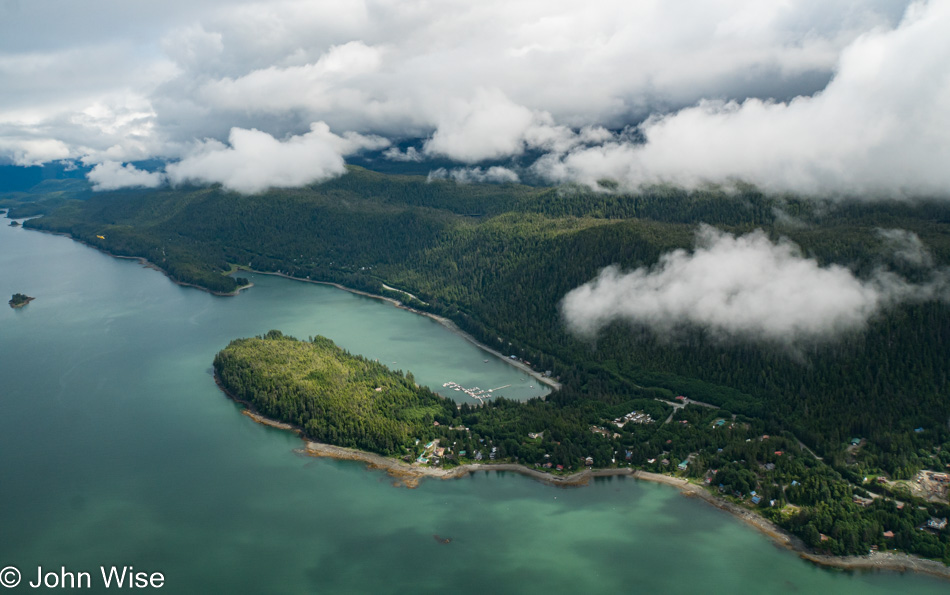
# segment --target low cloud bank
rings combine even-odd
[[[98,191],[114,190],[124,188],[155,188],[161,186],[165,181],[165,177],[162,173],[139,170],[131,164],[124,165],[114,161],[106,161],[96,165],[87,175],[88,180],[92,183],[93,190]]]
[[[499,166],[494,166],[484,169],[479,167],[447,169],[441,168],[431,171],[428,176],[428,181],[439,179],[451,179],[459,183],[518,183],[520,180],[518,174],[514,170]]]
[[[199,143],[190,154],[177,163],[169,164],[166,169],[170,181],[174,184],[189,182],[206,183],[220,183],[224,188],[246,194],[256,194],[271,188],[297,187],[335,177],[345,173],[343,156],[365,149],[381,149],[389,145],[389,141],[378,137],[349,133],[339,136],[331,132],[325,122],[312,123],[310,132],[281,141],[262,131],[233,128],[230,133],[228,146],[212,139]]]
[[[562,301],[562,313],[569,331],[582,338],[593,338],[606,326],[618,320],[647,329],[662,338],[675,339],[678,331],[691,328],[705,328],[715,340],[739,340],[792,347],[833,340],[845,332],[863,329],[871,317],[891,305],[935,299],[948,299],[950,288],[946,271],[935,272],[930,282],[915,285],[892,273],[880,269],[870,279],[859,279],[847,268],[837,265],[821,266],[815,260],[804,257],[798,247],[787,239],[773,243],[761,230],[739,237],[703,225],[698,232],[695,251],[677,250],[663,255],[654,267],[623,272],[616,266],[607,267],[593,280],[569,292]]]

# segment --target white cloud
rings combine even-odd
[[[872,31],[860,37],[842,52],[835,77],[822,92],[781,103],[750,99],[740,102],[709,101],[665,116],[654,116],[641,127],[645,143],[612,142],[545,157],[536,164],[536,172],[555,180],[578,180],[593,184],[598,178],[611,177],[632,186],[661,182],[673,182],[692,187],[709,182],[748,181],[770,190],[822,195],[843,194],[870,197],[918,195],[950,196],[950,72],[944,67],[950,59],[950,2],[915,5],[897,29]]]
[[[914,232],[901,229],[878,229],[877,233],[882,238],[892,254],[899,260],[916,267],[929,268],[934,264],[933,255]]]
[[[443,116],[435,133],[424,145],[423,150],[427,155],[444,156],[454,160],[469,163],[521,154],[524,149],[524,135],[534,122],[534,114],[528,109],[512,102],[499,89],[478,89],[471,102],[460,102],[450,113]]]
[[[227,78],[209,81],[204,84],[200,92],[201,99],[210,107],[217,109],[272,111],[303,109],[318,111],[335,109],[339,102],[356,100],[361,105],[360,91],[347,87],[346,83],[352,78],[374,72],[380,65],[382,53],[380,48],[370,47],[358,40],[332,47],[315,62],[285,67],[273,66],[253,71],[236,79]]]
[[[334,130],[399,138],[427,138],[422,153],[470,164],[546,151],[534,170],[552,180],[588,181],[611,176],[631,185],[667,180],[688,184],[742,178],[770,189],[875,195],[929,193],[947,196],[948,92],[947,2],[916,3],[899,25],[909,0],[790,1],[726,0],[641,1],[609,0],[588,5],[567,0],[402,1],[170,0],[159,5],[108,0],[62,3],[50,11],[49,0],[34,0],[5,15],[0,50],[0,137],[57,141],[66,147],[56,153],[96,161],[183,157],[199,138],[227,139],[231,129],[258,130],[278,139],[306,133],[311,122],[324,121]],[[646,118],[644,146],[609,131],[637,125]],[[0,147],[0,157],[12,157],[17,149],[9,142]]]
[[[424,160],[424,156],[414,147],[409,146],[404,152],[399,150],[398,147],[392,147],[383,152],[382,156],[386,159],[399,162],[420,162]]]
[[[166,179],[163,174],[156,172],[149,172],[137,169],[131,164],[122,165],[121,163],[113,161],[106,161],[97,164],[86,176],[92,184],[94,190],[98,191],[137,187],[144,188],[154,188],[162,185]]]
[[[445,168],[441,168],[431,171],[428,176],[428,180],[439,179],[451,179],[459,183],[518,183],[520,179],[517,173],[510,169],[499,166],[493,166],[485,169],[478,167],[460,168],[456,168],[449,170]]]
[[[0,138],[0,155],[8,155],[16,165],[26,166],[39,165],[44,163],[66,159],[71,157],[69,146],[59,140],[50,138]]]
[[[333,134],[324,122],[312,123],[310,132],[281,141],[262,131],[233,128],[229,136],[229,146],[212,139],[199,144],[181,161],[168,165],[166,169],[170,181],[174,184],[189,182],[208,183],[220,183],[227,189],[247,194],[259,193],[269,188],[296,187],[342,175],[345,171],[343,155],[354,153],[365,148],[381,148],[389,144],[386,140],[350,133],[340,136]]]
[[[791,346],[834,339],[843,332],[863,329],[870,318],[887,306],[902,302],[950,297],[946,271],[936,273],[931,283],[914,285],[887,271],[878,271],[869,279],[859,279],[847,268],[836,265],[823,266],[803,256],[797,246],[784,239],[775,244],[760,230],[738,238],[703,225],[697,233],[697,247],[691,254],[681,249],[665,254],[652,269],[641,268],[625,273],[615,266],[607,267],[593,280],[569,292],[562,301],[562,312],[568,328],[578,336],[591,338],[611,322],[622,321],[646,328],[662,338],[675,338],[677,331],[687,328],[706,328],[712,337]]]

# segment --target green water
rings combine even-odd
[[[133,261],[113,259],[70,240],[2,225],[0,229],[0,297],[21,291],[38,299],[19,311],[0,306],[0,567],[19,566],[25,581],[10,592],[27,592],[38,567],[93,572],[94,587],[99,565],[130,565],[141,571],[162,571],[170,593],[575,593],[579,592],[844,593],[946,593],[948,583],[910,574],[849,574],[819,569],[772,545],[766,538],[710,506],[684,498],[671,488],[628,479],[601,480],[583,489],[559,489],[508,473],[485,473],[455,481],[426,480],[415,490],[393,487],[388,476],[354,463],[312,459],[293,454],[301,443],[293,435],[254,424],[217,390],[210,373],[211,358],[231,339],[277,329],[302,337],[323,333],[350,350],[415,373],[417,380],[438,388],[448,380],[484,388],[513,384],[510,396],[521,399],[542,392],[536,382],[488,356],[428,319],[332,288],[255,275],[255,287],[236,298],[218,298],[170,283],[164,276]],[[433,536],[453,538],[449,545],[439,544]]]

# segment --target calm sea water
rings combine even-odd
[[[220,298],[173,284],[161,274],[131,261],[111,258],[68,239],[0,224],[0,298],[22,291],[38,299],[19,311],[0,306],[0,567],[15,565],[31,581],[39,567],[98,573],[99,565],[132,565],[136,571],[162,571],[169,593],[553,593],[602,592],[685,593],[947,593],[948,583],[910,574],[851,574],[820,569],[775,546],[763,536],[708,505],[681,497],[675,489],[629,479],[604,479],[585,488],[559,489],[512,474],[486,473],[455,481],[426,480],[415,490],[393,487],[388,476],[357,464],[296,456],[300,441],[293,435],[254,424],[217,390],[210,372],[212,356],[232,339],[277,329],[301,337],[322,333],[349,350],[414,373],[419,381],[439,389],[446,380],[489,388],[510,384],[509,397],[524,398],[544,392],[534,382],[425,318],[336,289],[257,275],[254,288],[235,298]],[[35,591],[23,583],[11,592]],[[433,536],[453,539],[442,546]]]

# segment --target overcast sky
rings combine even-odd
[[[950,195],[950,1],[916,3],[880,0],[802,0],[482,1],[368,0],[251,2],[238,0],[0,0],[0,158],[25,165],[72,158],[98,166],[93,181],[102,188],[186,180],[220,182],[241,192],[296,184],[340,174],[342,159],[360,149],[383,149],[398,139],[420,138],[411,152],[388,150],[389,159],[457,161],[459,168],[435,173],[461,180],[513,180],[519,175],[496,164],[527,152],[543,155],[529,167],[531,174],[553,182],[615,179],[628,187],[668,180],[688,186],[741,179],[775,190],[868,196]],[[144,175],[126,163],[152,157],[177,161],[164,178]]]

